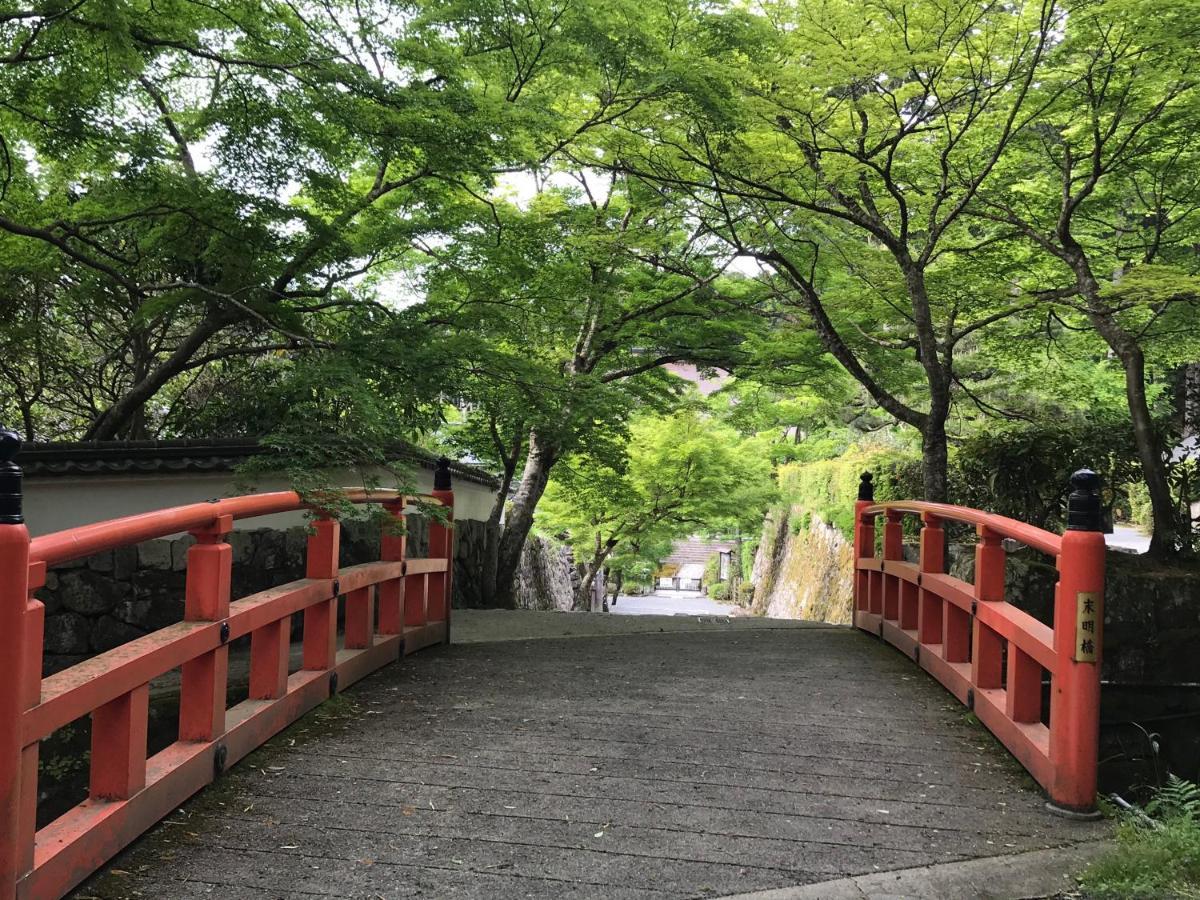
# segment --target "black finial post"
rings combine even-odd
[[[861,475],[858,493],[858,500],[863,501],[874,501],[874,496],[873,475],[869,472],[865,472]]]
[[[443,491],[447,491],[452,490],[451,470],[450,465],[451,461],[445,457],[440,457],[437,462],[434,473],[434,482],[433,486],[434,490]]]
[[[22,472],[20,466],[13,460],[21,448],[21,437],[15,432],[0,425],[0,524],[17,525],[25,523],[22,513]]]
[[[1101,496],[1099,491],[1101,480],[1097,473],[1089,469],[1082,469],[1075,472],[1070,479],[1073,490],[1068,497],[1067,522],[1067,530],[1084,531],[1103,531]]]

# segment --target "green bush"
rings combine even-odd
[[[1106,486],[1105,501],[1110,506],[1121,495],[1110,488],[1140,481],[1140,468],[1129,419],[1097,416],[1084,422],[1001,423],[961,440],[955,447],[951,463],[950,490],[955,503],[995,512],[1045,528],[1061,528],[1071,473],[1086,466],[1100,473]]]
[[[893,448],[860,446],[851,448],[839,458],[805,463],[792,463],[779,468],[778,473],[781,495],[786,502],[802,509],[801,519],[791,519],[802,528],[807,528],[813,515],[851,535],[853,525],[853,512],[862,473],[870,471],[874,477],[876,500],[903,499],[921,495],[920,460],[909,452]]]
[[[1133,898],[1200,898],[1200,786],[1171,775],[1166,785],[1158,790],[1144,812],[1122,814],[1114,849],[1091,865],[1079,879],[1088,896],[1103,900],[1129,900]]]
[[[1127,500],[1129,512],[1129,519],[1133,524],[1148,528],[1152,526],[1152,508],[1148,489],[1144,482],[1138,481],[1127,486]]]
[[[730,583],[726,582],[719,582],[711,585],[709,589],[709,595],[711,599],[720,602],[724,602],[729,599]]]

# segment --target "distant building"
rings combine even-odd
[[[709,396],[724,386],[731,377],[728,373],[718,370],[714,377],[707,377],[701,374],[700,369],[693,363],[667,363],[663,368],[680,378],[692,382],[703,396]]]
[[[731,541],[712,541],[694,537],[675,542],[671,555],[666,558],[656,575],[656,587],[661,590],[701,590],[705,568],[714,557],[719,557],[719,580],[724,581],[730,577],[733,551],[737,545]]]

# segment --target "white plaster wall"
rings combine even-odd
[[[108,519],[239,494],[232,472],[202,473],[25,477],[24,483],[24,515],[31,535],[36,536]],[[471,481],[454,478],[455,518],[483,520],[490,514],[495,495],[491,489]],[[236,529],[283,528],[304,523],[304,513],[298,512],[238,520]],[[414,470],[411,476],[419,493],[431,492],[433,472],[422,467]],[[285,479],[264,479],[256,484],[257,493],[290,489]],[[353,485],[357,479],[348,473],[339,483]]]

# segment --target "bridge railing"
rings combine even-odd
[[[12,459],[19,445],[15,434],[0,432],[0,717],[0,900],[61,897],[163,816],[241,758],[327,698],[380,667],[424,647],[449,640],[454,501],[448,465],[439,466],[430,500],[446,508],[446,522],[431,521],[428,558],[407,558],[403,527],[406,498],[393,491],[349,491],[353,503],[380,503],[397,525],[383,528],[379,561],[343,568],[339,567],[340,522],[319,513],[308,536],[305,578],[231,601],[231,548],[226,539],[235,520],[305,509],[306,503],[294,491],[242,496],[121,518],[30,539],[20,510],[20,470]],[[45,582],[47,566],[183,531],[197,538],[187,555],[184,621],[134,640],[46,678],[41,675],[44,608],[34,595]],[[54,731],[86,715],[92,719],[89,798],[38,830],[37,826],[39,743]],[[152,757],[147,754],[150,681],[180,668],[178,739]],[[229,642],[250,637],[249,698],[227,709]],[[302,657],[297,671],[290,671],[290,623],[296,613],[303,614]],[[344,606],[344,640],[338,643],[338,603]]]
[[[863,474],[855,516],[854,624],[904,651],[968,707],[1016,757],[1047,792],[1052,807],[1073,814],[1095,810],[1098,751],[1100,676],[1105,560],[1097,476],[1086,469],[1073,475],[1066,531],[1062,536],[1012,519],[964,507],[914,501],[874,503],[871,474]],[[1005,600],[1006,538],[1055,557],[1058,574],[1052,628]],[[950,521],[975,526],[977,538],[973,584],[946,573],[944,522]],[[904,518],[918,517],[921,524],[918,562],[906,562],[903,551]],[[881,553],[877,552],[876,519],[883,518]],[[1043,682],[1049,677],[1049,709],[1043,708]]]

